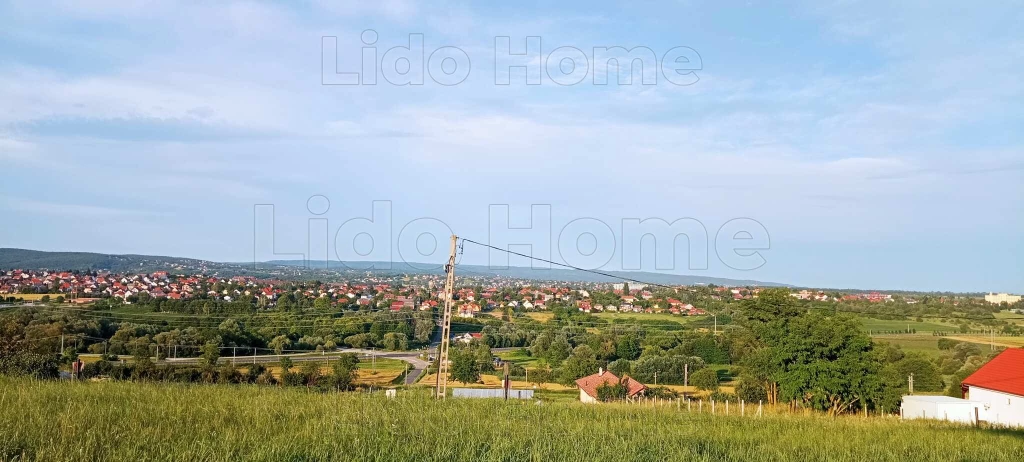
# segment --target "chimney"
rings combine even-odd
[[[603,376],[604,372],[604,370],[602,366],[600,369],[599,367],[599,371],[598,375],[600,376]]]

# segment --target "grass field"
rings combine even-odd
[[[357,366],[357,377],[356,382],[359,384],[381,386],[390,384],[397,378],[404,373],[407,363],[401,360],[386,358],[380,358],[376,360],[376,366],[373,365],[370,360],[362,360]],[[279,379],[281,377],[282,369],[279,364],[266,366],[274,377]],[[323,374],[329,374],[333,370],[324,362],[320,369]],[[299,371],[303,363],[296,363],[292,368],[293,372]],[[243,365],[240,370],[248,370]]]
[[[938,337],[928,334],[897,334],[895,335],[877,335],[872,338],[877,342],[884,342],[900,346],[904,352],[911,352],[922,353],[926,355],[936,357],[942,353],[938,348]]]
[[[460,382],[449,380],[448,387],[467,388],[501,388],[501,379],[498,375],[485,374],[481,374],[481,381],[484,383],[474,383],[464,384]],[[577,389],[553,383],[545,383],[537,389],[552,391],[568,391]],[[436,382],[436,374],[428,374],[421,379],[417,384],[427,387],[433,387]],[[534,384],[523,381],[512,380],[512,388],[519,389],[533,389]]]
[[[933,320],[927,320],[919,322],[912,320],[885,320],[863,317],[861,319],[864,330],[873,332],[882,331],[904,331],[909,328],[914,330],[918,333],[945,332],[956,332],[957,326]]]
[[[2,298],[13,297],[22,299],[26,301],[40,301],[43,297],[48,295],[50,300],[54,299],[59,295],[49,294],[3,294]]]
[[[79,461],[84,460],[357,460],[361,461],[424,460],[485,460],[518,461],[600,460],[617,461],[692,460],[859,461],[959,460],[1018,461],[1024,459],[1024,432],[973,428],[944,423],[856,417],[790,416],[740,417],[690,413],[669,407],[656,408],[620,405],[588,405],[559,401],[541,405],[520,401],[450,399],[443,402],[430,401],[424,392],[401,392],[396,400],[387,400],[380,394],[326,394],[274,387],[97,382],[73,383],[0,378],[0,459],[9,460]]]
[[[599,312],[591,314],[603,319],[631,321],[642,321],[646,320],[653,321],[661,321],[678,323],[682,325],[690,320],[699,319],[701,317],[687,317],[665,313],[631,313],[609,312]]]
[[[1013,324],[1024,325],[1024,315],[1015,313],[1010,311],[1001,311],[994,314],[995,319],[1004,320]]]

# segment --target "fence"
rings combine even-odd
[[[458,398],[505,398],[505,389],[490,389],[468,388],[454,388],[452,396]],[[532,399],[534,394],[534,390],[524,390],[510,389],[508,397],[511,399]]]

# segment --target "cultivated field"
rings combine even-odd
[[[935,320],[925,320],[920,322],[912,320],[883,320],[865,317],[860,318],[865,331],[875,332],[880,331],[905,331],[909,328],[914,330],[918,333],[945,332],[956,332],[958,327],[954,325]]]
[[[396,400],[386,400],[382,394],[321,394],[298,389],[246,386],[147,384],[116,382],[67,383],[0,378],[0,458],[7,460],[347,460],[370,461],[415,460],[598,460],[619,461],[680,460],[877,461],[940,460],[1019,461],[1024,459],[1024,432],[974,428],[934,422],[901,422],[893,418],[775,416],[745,417],[689,413],[669,407],[656,409],[621,405],[587,405],[565,402],[504,402],[500,400],[449,400],[440,403],[429,400],[424,392],[401,392]]]

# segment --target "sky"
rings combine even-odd
[[[984,9],[961,2],[609,2],[231,1],[6,0],[0,3],[0,247],[180,256],[222,261],[286,258],[439,262],[447,258],[449,234],[588,268],[645,270],[779,282],[811,287],[1024,292],[1024,43],[1022,2],[986,2]],[[532,262],[467,244],[459,258],[465,263],[528,266]]]

